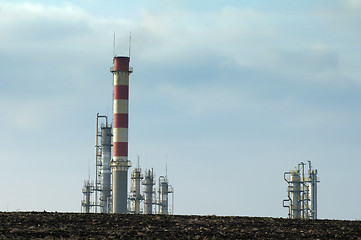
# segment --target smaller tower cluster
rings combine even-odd
[[[114,183],[114,176],[112,179],[111,162],[111,157],[113,149],[112,138],[113,138],[112,125],[108,123],[108,117],[97,114],[96,119],[95,174],[95,184],[89,181],[84,181],[84,186],[82,190],[83,194],[83,199],[81,202],[82,212],[87,213],[93,212],[108,213],[116,213],[114,210],[114,195],[112,190]],[[167,176],[159,176],[157,186],[155,175],[153,169],[146,170],[143,175],[138,156],[138,165],[132,171],[130,176],[131,182],[130,191],[125,193],[125,197],[126,205],[123,213],[138,214],[173,214],[174,196],[174,189],[168,182]],[[127,181],[127,179],[122,182]]]
[[[90,213],[90,210],[93,206],[94,208],[94,202],[91,201],[91,196],[93,192],[94,194],[94,185],[89,181],[84,181],[84,186],[82,190],[83,196],[83,200],[81,201],[81,205],[82,209],[81,212],[86,213]]]
[[[156,184],[153,169],[145,171],[144,176],[142,175],[141,170],[138,163],[138,168],[133,169],[131,177],[132,181],[131,192],[130,198],[129,196],[130,213],[138,214],[142,213],[147,214],[173,214],[174,196],[174,190],[172,186],[168,184],[168,180],[166,176],[160,176],[158,183],[158,195],[156,195],[155,186]],[[172,203],[169,203],[169,194],[172,193],[171,198]],[[143,209],[141,209],[141,203],[143,200]],[[143,191],[141,191],[141,184],[143,187]]]
[[[304,169],[307,165],[303,162],[299,163],[296,169],[288,172],[284,172],[284,179],[288,184],[287,188],[288,198],[283,201],[283,206],[289,209],[288,217],[294,219],[317,219],[317,183],[319,182],[317,176],[317,169],[312,169],[311,162],[312,161],[308,161],[308,170]]]

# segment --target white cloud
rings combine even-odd
[[[293,19],[288,14],[273,15],[268,12],[259,11],[248,8],[243,9],[230,6],[226,6],[216,11],[199,12],[182,9],[171,9],[166,12],[151,12],[144,8],[140,13],[141,21],[136,23],[133,20],[92,15],[71,4],[64,4],[60,6],[45,6],[27,3],[17,4],[1,3],[1,10],[7,14],[0,15],[0,28],[5,36],[0,42],[5,52],[25,51],[29,54],[39,50],[41,55],[60,52],[69,51],[80,54],[91,52],[96,56],[104,55],[104,51],[112,53],[112,33],[117,29],[117,47],[116,52],[120,54],[127,54],[129,30],[133,32],[133,56],[147,64],[160,64],[173,61],[183,55],[192,55],[207,52],[212,56],[223,58],[225,63],[232,61],[237,63],[241,67],[290,73],[296,75],[307,72],[314,76],[314,70],[323,79],[332,78],[335,74],[339,65],[346,68],[350,63],[351,59],[345,59],[342,44],[337,46],[328,37],[320,22],[324,15],[317,16],[312,12],[305,21],[309,23],[301,29],[295,29],[301,20],[296,18],[288,23],[285,18]],[[305,35],[311,34],[319,29],[314,41],[304,42]],[[354,79],[358,72],[352,74],[342,74],[343,68],[339,74],[348,75]],[[324,68],[328,68],[331,73],[319,72]],[[336,18],[328,20],[336,22],[340,19]],[[191,61],[187,64],[199,64]]]
[[[61,98],[57,97],[46,97],[41,97],[22,98],[2,97],[0,101],[0,111],[4,114],[1,120],[1,124],[10,128],[16,131],[31,131],[35,130],[46,129],[50,127],[55,125],[60,120],[62,116],[67,115],[67,112],[71,112],[71,104],[69,104],[69,98],[65,97]],[[72,104],[75,105],[75,102]]]
[[[59,52],[73,50],[87,52],[91,51],[97,53],[104,50],[104,46],[111,52],[112,44],[111,46],[113,32],[120,31],[129,31],[132,27],[132,23],[128,20],[120,18],[108,18],[101,16],[92,15],[69,3],[65,3],[59,6],[45,6],[40,4],[28,3],[12,3],[0,2],[0,29],[2,33],[2,38],[0,38],[0,47],[4,52],[8,52],[29,51],[33,54],[37,51],[42,51],[46,50],[47,54],[55,54]]]
[[[196,115],[209,114],[221,114],[224,112],[238,111],[245,102],[242,103],[242,98],[243,98],[236,89],[229,89],[225,88],[220,84],[208,83],[210,84],[204,84],[191,88],[183,87],[185,86],[167,84],[161,85],[158,90],[164,97],[164,99],[167,99],[173,103],[177,108],[182,110],[184,114]]]
[[[358,0],[347,0],[346,2],[347,6],[350,10],[359,11],[361,10],[361,2]]]
[[[331,27],[347,20],[342,15],[329,15],[324,13],[311,11],[294,16],[292,12],[279,15],[250,9],[242,9],[234,7],[223,7],[217,11],[201,12],[196,12],[181,10],[176,10],[164,13],[155,13],[143,11],[142,20],[134,34],[134,55],[146,62],[153,64],[166,64],[185,55],[190,56],[208,52],[209,56],[213,56],[224,59],[224,63],[235,62],[241,67],[256,69],[260,71],[282,72],[292,80],[303,81],[313,80],[326,82],[355,81],[358,72],[357,68],[347,69],[348,64],[354,65],[354,58],[345,58],[348,53],[349,40],[352,44],[358,44],[356,39],[348,38],[347,42],[342,42],[342,36],[345,29],[333,29]],[[347,34],[358,31],[350,25],[347,29]],[[190,60],[189,64],[198,65],[196,61]],[[306,74],[304,78],[292,77],[302,75]]]
[[[233,56],[242,56],[242,49],[264,44],[264,40],[269,39],[274,37],[273,29],[262,21],[266,17],[261,13],[249,10],[241,10],[229,7],[226,7],[214,12],[196,12],[180,10],[175,10],[164,13],[154,13],[146,11],[142,11],[142,20],[134,34],[135,48],[142,48],[139,52],[139,56],[147,56],[147,60],[154,59],[155,56],[162,61],[171,56],[173,57],[184,54],[191,54],[195,51],[203,49],[220,55]],[[151,46],[157,46],[156,48]]]

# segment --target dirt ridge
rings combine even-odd
[[[90,214],[46,212],[0,212],[0,239],[14,238],[19,239],[52,239],[56,238],[77,239],[109,239],[113,238],[118,239],[356,239],[361,240],[361,221],[325,220],[299,220],[263,217],[238,217],[234,216],[222,217],[218,216],[178,215],[141,215],[119,214]]]

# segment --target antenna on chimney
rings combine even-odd
[[[114,31],[113,42],[113,59],[115,56],[115,42],[116,36],[115,38],[115,33]]]
[[[129,59],[131,55],[131,33],[130,31],[129,42]]]

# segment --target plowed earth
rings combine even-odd
[[[340,239],[361,239],[361,221],[321,220],[295,220],[275,218],[249,217],[229,217],[207,216],[156,215],[102,214],[59,213],[39,212],[0,212],[0,239],[13,238],[20,239],[49,238],[47,239],[59,238],[86,239],[90,238],[99,239],[220,239]]]

